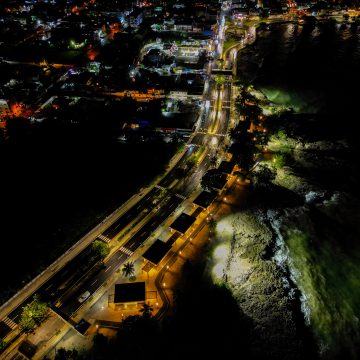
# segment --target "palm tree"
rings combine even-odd
[[[215,220],[212,218],[210,218],[209,222],[209,226],[210,232],[214,232],[216,228],[217,224],[216,220]]]
[[[217,158],[218,157],[214,156],[210,159],[210,162],[211,166],[215,168],[217,164]]]
[[[145,302],[140,310],[141,314],[142,312],[142,317],[145,318],[150,318],[152,316],[153,308],[149,303],[147,305]]]
[[[125,263],[122,269],[123,276],[128,277],[130,277],[134,275],[135,271],[134,267],[134,263],[132,262],[128,262],[126,263]]]

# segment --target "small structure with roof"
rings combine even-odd
[[[231,175],[233,170],[235,166],[235,162],[231,161],[222,161],[218,168],[219,172],[229,175]]]
[[[140,304],[145,303],[146,295],[145,282],[135,282],[133,283],[129,283],[115,284],[115,290],[113,298],[113,303],[116,310],[119,309],[125,308],[128,306],[134,307]]]
[[[166,243],[158,239],[146,250],[146,251],[143,255],[144,259],[148,260],[150,262],[155,266],[159,264],[159,263],[165,256],[169,251],[171,248],[171,244]]]
[[[185,214],[187,213],[182,213],[170,226],[170,228],[179,232],[183,234],[190,228],[195,221],[196,219],[195,217]]]
[[[167,241],[166,243],[170,245],[171,247],[181,235],[181,234],[176,231],[175,231]]]
[[[219,193],[215,190],[209,190],[211,191],[204,190],[206,191],[203,191],[197,196],[193,202],[194,204],[199,206],[205,209],[213,202],[218,194]]]
[[[205,188],[209,189],[222,190],[222,189],[226,184],[228,179],[228,175],[222,172],[217,169],[211,169],[206,172],[202,179],[202,184]]]

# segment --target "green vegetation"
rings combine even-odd
[[[284,130],[279,130],[277,133],[271,136],[268,146],[272,151],[284,154],[291,154],[294,149],[296,145],[296,143],[295,139],[291,138],[292,137],[287,136]]]
[[[178,146],[176,150],[176,154],[178,154],[182,152],[184,150],[185,146],[185,142],[181,142]]]
[[[124,277],[128,277],[130,278],[134,276],[135,270],[134,263],[132,262],[128,262],[123,265],[122,272]]]
[[[92,250],[96,256],[101,258],[102,259],[106,258],[106,257],[110,252],[110,250],[109,245],[100,240],[95,240],[92,244]]]
[[[262,164],[258,166],[256,170],[253,174],[253,180],[254,186],[266,187],[270,185],[273,180],[275,180],[275,175],[273,171],[268,167]]]
[[[151,318],[152,316],[153,308],[150,304],[144,303],[139,311],[142,315],[143,318]]]
[[[19,324],[22,330],[28,333],[32,332],[35,328],[48,318],[49,314],[49,307],[47,303],[43,302],[39,299],[38,295],[35,295],[33,301],[27,305],[23,307],[21,315]]]
[[[359,351],[360,333],[358,321],[360,314],[360,283],[359,254],[354,253],[350,256],[346,254],[329,239],[322,238],[320,247],[314,245],[320,243],[314,234],[309,234],[297,228],[289,227],[286,232],[286,242],[289,248],[295,275],[298,274],[296,281],[303,294],[306,294],[306,300],[304,304],[308,310],[308,319],[316,336],[320,343],[321,349],[325,356],[341,356],[348,359],[356,359]]]
[[[213,232],[216,228],[217,223],[216,220],[215,221],[212,217],[209,221],[208,225],[209,227],[210,232]]]
[[[224,61],[222,58],[220,58],[216,60],[216,62],[220,69],[224,68],[223,67]]]
[[[237,163],[242,170],[246,173],[250,170],[254,163],[254,157],[258,150],[255,145],[252,134],[247,131],[250,127],[250,121],[240,121],[236,128],[231,131],[232,144],[229,149],[229,153],[233,154],[233,158]]]
[[[224,75],[215,75],[215,78],[214,79],[217,85],[219,85],[219,86],[224,84],[226,80],[226,76]]]
[[[239,43],[239,39],[233,38],[229,38],[225,40],[223,47],[223,53],[233,46],[237,45]]]
[[[70,349],[60,348],[56,351],[55,360],[85,360],[87,356],[83,356],[79,351],[75,349]]]
[[[278,169],[284,167],[286,163],[285,158],[285,156],[281,154],[276,154],[274,155],[273,156],[273,165]]]
[[[231,250],[224,262],[224,282],[236,300],[240,309],[251,321],[251,348],[252,358],[262,358],[264,353],[269,354],[270,358],[278,359],[289,358],[293,359],[301,358],[302,346],[299,337],[291,302],[282,280],[283,274],[274,261],[268,259],[268,250],[272,243],[272,233],[260,215],[253,211],[245,211],[221,220],[218,224],[216,236],[220,244],[231,243]]]
[[[3,339],[0,339],[0,352],[6,348],[7,344]]]
[[[326,207],[327,202],[317,204],[317,210],[303,205],[293,210],[286,209],[287,215],[283,220],[283,227],[279,229],[290,255],[286,260],[301,296],[301,308],[307,322],[316,340],[320,352],[324,358],[332,359],[342,357],[349,359],[356,359],[359,352],[360,332],[358,323],[360,304],[360,270],[359,266],[360,252],[355,245],[358,241],[353,239],[352,231],[348,231],[350,219],[354,217],[355,208],[340,221],[339,217],[345,204],[335,203],[331,208]],[[272,169],[276,171],[275,183],[281,188],[285,188],[305,199],[305,195],[311,192],[318,193],[327,189],[328,182],[326,174],[335,174],[337,165],[336,144],[328,144],[323,139],[323,131],[313,132],[310,127],[315,125],[313,117],[303,118],[300,127],[298,114],[293,117],[291,110],[276,116],[269,116],[266,120],[266,127],[270,136],[267,146],[273,153]],[[328,150],[331,150],[331,160],[326,161]],[[278,202],[276,198],[272,206],[277,206]],[[289,99],[284,98],[287,105],[289,104]],[[336,188],[334,181],[331,186]],[[325,211],[319,213],[320,209]]]
[[[205,147],[203,146],[201,146],[188,158],[187,163],[189,167],[191,167],[197,164],[199,160],[205,149]]]

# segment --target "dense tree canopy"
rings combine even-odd
[[[107,244],[100,240],[95,240],[92,245],[92,250],[96,256],[100,257],[102,259],[106,258],[110,251],[109,247]]]
[[[49,314],[49,308],[47,303],[41,301],[39,297],[35,294],[34,300],[30,303],[23,307],[21,315],[19,324],[22,329],[26,332],[31,332],[47,318]]]

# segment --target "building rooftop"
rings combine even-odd
[[[143,255],[144,258],[149,261],[155,265],[157,265],[164,257],[169,251],[171,249],[171,245],[162,241],[158,239],[147,249],[147,250]]]
[[[197,219],[194,217],[183,213],[169,226],[173,229],[183,234],[190,228],[195,221]]]
[[[136,283],[115,284],[114,304],[115,303],[119,303],[136,302],[145,301],[145,282],[134,282]]]
[[[235,163],[231,161],[222,161],[219,167],[218,168],[219,171],[226,174],[230,175],[234,169]]]
[[[194,204],[199,206],[203,208],[207,208],[214,200],[218,194],[218,192],[214,190],[209,190],[211,191],[202,191],[196,198],[193,202]]]

